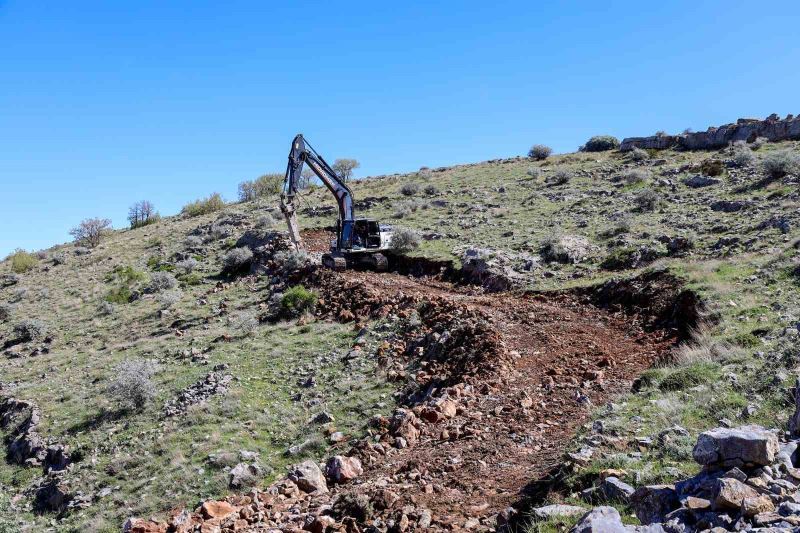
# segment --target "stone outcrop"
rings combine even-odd
[[[693,457],[698,463],[707,467],[720,467],[765,466],[772,463],[779,451],[778,439],[775,434],[766,430],[762,427],[753,425],[736,428],[717,428],[703,433],[699,436],[693,451]]]
[[[623,139],[619,149],[623,151],[628,151],[634,148],[649,149],[671,149],[704,150],[722,148],[735,141],[753,142],[756,138],[764,138],[772,142],[787,140],[800,139],[800,116],[789,115],[783,119],[774,114],[764,120],[754,119],[739,119],[736,123],[728,124],[718,127],[710,127],[706,132],[696,132],[673,135],[657,135],[646,137],[632,137]]]

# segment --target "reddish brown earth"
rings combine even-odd
[[[359,322],[390,315],[406,317],[419,310],[419,326],[386,341],[379,354],[388,376],[404,384],[410,402],[391,417],[372,421],[369,437],[346,445],[333,453],[360,458],[365,472],[348,484],[332,486],[330,494],[306,494],[284,479],[265,491],[229,499],[242,513],[219,523],[231,531],[306,530],[319,531],[363,531],[370,525],[381,531],[463,530],[488,531],[504,520],[503,511],[524,499],[524,488],[562,462],[568,443],[588,417],[593,406],[602,405],[630,388],[630,383],[671,347],[675,337],[660,330],[645,331],[646,316],[598,309],[584,296],[564,294],[545,296],[507,292],[486,294],[478,287],[459,287],[431,278],[413,278],[392,273],[318,271],[305,280],[320,293],[319,316]],[[306,233],[305,246],[319,249],[328,236]],[[200,525],[202,515],[196,511],[190,520]],[[355,506],[356,494],[364,500]],[[368,501],[370,512],[361,512]]]

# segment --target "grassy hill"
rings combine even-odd
[[[262,236],[283,228],[275,197],[266,196],[197,216],[177,215],[140,228],[112,231],[95,249],[69,244],[0,263],[0,393],[36,403],[41,415],[36,430],[46,444],[66,446],[73,463],[56,478],[71,498],[54,513],[43,501],[44,465],[15,463],[12,457],[0,464],[0,530],[116,531],[128,516],[150,516],[238,490],[230,486],[230,469],[244,458],[260,465],[252,483],[264,485],[282,475],[286,466],[307,457],[320,459],[343,438],[363,436],[372,415],[389,414],[399,401],[402,385],[379,369],[379,348],[400,326],[390,318],[378,322],[342,323],[307,316],[269,320],[275,290],[270,277],[237,269],[231,250],[241,247],[245,233]],[[352,183],[359,214],[418,231],[423,241],[412,257],[453,261],[456,266],[480,259],[489,269],[530,290],[561,290],[595,285],[614,277],[631,277],[647,269],[668,269],[704,298],[706,323],[691,341],[641,377],[635,390],[608,407],[596,406],[596,416],[618,435],[646,438],[678,423],[692,436],[722,419],[755,421],[774,427],[789,407],[785,389],[791,385],[798,330],[800,172],[770,174],[764,163],[784,152],[800,154],[798,142],[767,143],[745,158],[733,147],[711,152],[642,151],[563,154],[540,161],[520,157],[367,179]],[[637,473],[637,480],[671,480],[691,469],[689,438],[625,456],[599,445],[592,461],[553,499],[566,499],[592,474],[612,465]],[[335,223],[334,202],[325,189],[313,187],[302,193],[300,223],[307,230],[328,227]],[[144,387],[141,405],[124,403]],[[3,428],[8,441],[15,437],[11,421]],[[579,434],[571,447],[585,443]]]

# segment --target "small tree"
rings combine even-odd
[[[596,152],[612,150],[618,148],[620,144],[619,140],[615,137],[608,135],[598,135],[589,139],[583,147],[582,151],[589,152]]]
[[[111,219],[95,218],[83,220],[80,224],[69,232],[73,237],[76,243],[81,243],[93,248],[99,245],[103,236],[110,229],[111,223]]]
[[[146,200],[143,200],[134,204],[129,209],[128,220],[132,228],[138,228],[156,222],[160,219],[160,215],[156,211],[152,203]]]
[[[335,172],[346,182],[350,180],[352,176],[354,169],[359,168],[360,164],[357,160],[353,159],[336,159],[332,167]]]
[[[109,394],[120,406],[135,409],[140,409],[153,399],[156,393],[156,389],[151,379],[157,370],[157,365],[151,361],[143,360],[129,360],[116,367],[114,374],[115,378],[108,387]]]
[[[311,183],[315,176],[315,175],[312,169],[306,166],[301,172],[301,179],[297,186],[298,189],[304,189],[308,187]]]
[[[528,153],[528,157],[537,160],[544,160],[551,155],[552,151],[551,147],[544,145],[539,144],[532,146]]]

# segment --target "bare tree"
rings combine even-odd
[[[313,170],[308,167],[304,167],[301,173],[300,183],[297,184],[298,189],[303,189],[307,188],[315,176]]]
[[[110,228],[112,220],[99,218],[84,219],[80,224],[69,232],[73,237],[76,243],[83,243],[92,248],[98,246],[103,236]]]
[[[146,200],[144,200],[134,204],[129,209],[128,219],[132,228],[135,228],[143,226],[153,222],[160,218],[152,203]]]
[[[360,167],[360,163],[354,159],[337,159],[332,166],[333,170],[337,172],[343,180],[347,182],[352,178],[353,170]]]

